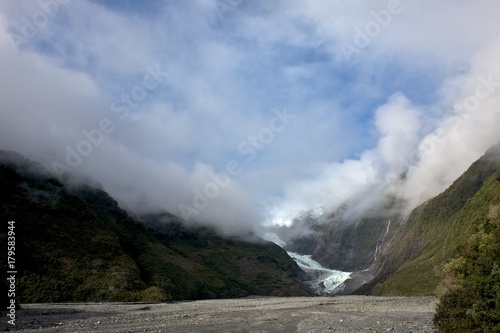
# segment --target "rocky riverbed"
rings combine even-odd
[[[297,298],[253,297],[237,299],[160,303],[89,303],[81,304],[32,304],[24,305],[16,313],[16,327],[7,324],[8,317],[2,312],[3,319],[0,325],[0,330],[13,330],[27,332],[175,332],[229,332],[233,333],[266,332],[399,332],[426,333],[434,332],[432,318],[437,300],[433,297],[379,297],[357,296],[339,296],[335,297],[301,297]]]

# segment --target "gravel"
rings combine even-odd
[[[13,330],[27,332],[198,332],[239,332],[243,333],[258,332],[367,332],[403,332],[422,333],[435,332],[432,323],[432,318],[437,300],[433,297],[380,297],[358,296],[339,296],[335,297],[298,297],[288,298],[266,297],[250,297],[241,299],[209,300],[186,302],[152,303],[101,303],[57,304],[28,304],[16,311],[16,327],[7,323],[8,317],[2,311],[3,320],[0,324],[0,330]]]

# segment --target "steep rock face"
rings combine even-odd
[[[16,240],[17,302],[109,301],[162,301],[166,300],[239,297],[251,294],[285,296],[310,294],[299,284],[305,274],[287,254],[284,250],[272,243],[256,239],[226,239],[207,229],[186,227],[179,218],[169,214],[169,221],[163,221],[161,216],[149,217],[151,224],[146,224],[121,209],[116,201],[100,189],[86,185],[69,187],[51,176],[36,164],[15,153],[0,151],[0,219],[4,226],[0,233],[0,254],[6,257],[6,231],[7,221],[15,221]],[[8,269],[3,259],[0,267],[4,272]]]
[[[500,144],[489,149],[487,153],[476,162],[444,192],[413,210],[407,219],[401,226],[391,241],[384,249],[371,268],[376,274],[373,280],[359,289],[357,293],[367,294],[404,295],[429,295],[434,293],[439,280],[438,275],[442,265],[456,255],[461,246],[465,245],[471,235],[477,232],[477,227],[487,215],[491,205],[497,204],[494,193],[500,193]]]
[[[312,255],[313,259],[325,264],[329,267],[333,267],[340,270],[353,272],[357,271],[361,271],[369,267],[377,255],[378,249],[383,242],[390,228],[390,219],[384,218],[364,218],[358,221],[334,224],[328,232],[319,236],[316,240]]]
[[[366,212],[363,217],[349,218],[338,216],[316,223],[309,217],[305,226],[298,221],[287,230],[279,230],[278,234],[286,243],[285,249],[297,253],[309,255],[324,266],[333,269],[351,272],[362,271],[368,268],[379,254],[381,247],[393,234],[401,220],[399,214],[394,213],[390,205]],[[300,232],[296,232],[292,230],[301,228],[306,228],[310,231],[303,237]]]

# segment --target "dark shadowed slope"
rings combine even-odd
[[[192,229],[185,227],[180,219],[167,213],[148,217],[149,223],[145,224],[121,209],[115,200],[102,190],[91,186],[68,187],[49,175],[37,165],[12,152],[0,152],[0,219],[4,226],[2,233],[6,233],[7,221],[14,220],[16,225],[17,301],[23,303],[42,302],[91,301],[160,301],[165,300],[239,297],[252,294],[285,296],[310,294],[299,284],[305,274],[286,253],[283,249],[274,244],[260,240],[252,242],[235,239],[224,239],[212,231],[204,228]],[[4,237],[0,237],[2,256],[7,248]],[[6,261],[2,261],[2,270],[6,271]]]

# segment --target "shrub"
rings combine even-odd
[[[142,296],[141,301],[146,302],[161,302],[171,300],[171,297],[167,296],[165,292],[160,288],[155,286],[152,286],[142,291]]]
[[[440,332],[500,332],[500,223],[499,214],[497,214],[498,206],[492,206],[489,211],[488,218],[479,228],[478,232],[471,237],[462,257],[452,261],[444,266],[444,276],[448,276],[448,284],[446,292],[442,295],[434,318],[434,322]]]

